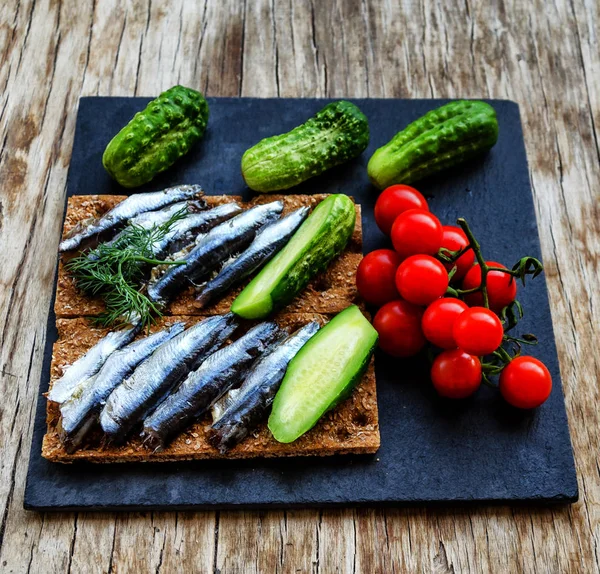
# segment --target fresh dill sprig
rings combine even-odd
[[[66,265],[67,270],[73,275],[79,288],[92,296],[103,296],[107,309],[95,319],[98,323],[105,326],[126,322],[141,321],[143,326],[147,326],[162,315],[161,310],[140,288],[144,280],[147,265],[181,265],[184,261],[162,261],[154,258],[154,247],[169,234],[176,222],[186,217],[188,210],[184,207],[173,215],[167,222],[147,228],[130,224],[111,242],[101,244],[90,252],[71,259]]]

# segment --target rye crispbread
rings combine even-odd
[[[355,231],[346,249],[336,260],[332,262],[326,272],[315,278],[287,308],[291,312],[309,311],[325,314],[336,314],[352,303],[361,304],[355,285],[355,273],[362,257],[362,231],[360,206],[356,205],[357,214]],[[66,271],[61,260],[59,264],[57,289],[54,309],[57,317],[96,316],[104,310],[102,299],[86,296],[77,288],[73,279]],[[127,196],[73,196],[68,199],[67,213],[63,232],[63,236],[75,226],[77,222],[100,216],[123,200]],[[227,312],[233,300],[250,280],[248,279],[239,286],[231,290],[224,298],[205,308],[200,308],[195,301],[195,294],[192,287],[185,287],[165,309],[166,315],[209,315]],[[237,196],[204,196],[210,206],[236,201],[245,209],[259,203],[265,203],[281,199],[284,203],[284,214],[303,206],[313,207],[327,196],[322,194],[313,195],[263,195],[245,203]]]
[[[95,462],[172,461],[193,459],[270,457],[345,454],[349,453],[358,454],[374,453],[380,446],[374,369],[372,362],[362,380],[347,400],[321,418],[316,426],[296,441],[289,444],[278,443],[269,432],[265,422],[252,434],[225,455],[221,455],[207,440],[210,416],[190,427],[180,435],[163,451],[154,453],[143,447],[137,430],[124,446],[104,444],[101,435],[92,436],[89,443],[72,454],[67,453],[60,441],[57,430],[59,412],[57,403],[48,402],[47,409],[48,430],[43,442],[42,455],[52,461],[65,463],[80,460]],[[64,366],[68,365],[81,356],[109,331],[94,327],[87,318],[57,319],[59,338],[54,346],[51,367],[51,384],[62,374]],[[280,313],[273,318],[282,327],[292,331],[314,319],[323,324],[330,318],[314,313]],[[150,330],[154,331],[177,320],[185,322],[187,327],[201,320],[199,316],[165,317]]]
[[[207,442],[207,427],[210,417],[195,424],[177,438],[163,451],[153,453],[143,447],[136,432],[124,446],[105,444],[100,436],[91,437],[90,443],[72,454],[67,453],[60,442],[57,431],[59,412],[57,403],[48,403],[47,412],[48,430],[43,442],[42,455],[51,461],[70,462],[81,460],[97,462],[168,461],[214,458],[240,458],[375,453],[380,444],[374,368],[373,361],[350,398],[325,415],[313,429],[291,444],[282,444],[274,440],[264,422],[254,434],[223,456]],[[355,288],[355,274],[362,255],[362,233],[360,208],[357,204],[357,218],[354,234],[345,251],[292,302],[274,318],[282,327],[293,330],[314,319],[324,324],[334,315],[354,303],[362,305]],[[60,262],[55,307],[59,340],[54,344],[51,371],[51,383],[61,375],[63,368],[71,364],[109,331],[97,328],[83,316],[94,316],[103,311],[102,301],[82,295]],[[197,308],[192,288],[185,289],[167,308],[165,316],[152,330],[157,329],[176,320],[183,320],[188,326],[201,320],[203,316],[226,312],[243,286],[234,290],[220,301],[204,309]],[[74,196],[69,198],[64,230],[65,235],[79,221],[102,215],[127,196]],[[210,206],[237,200],[244,208],[279,199],[284,201],[284,214],[303,205],[314,207],[326,195],[264,195],[244,204],[236,196],[204,196]]]

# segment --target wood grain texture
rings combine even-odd
[[[382,0],[224,0],[184,1],[6,0],[0,4],[0,239],[3,257],[0,269],[0,516],[0,570],[7,572],[536,572],[600,572],[600,413],[600,359],[597,348],[600,337],[600,98],[599,3],[595,0],[400,1]],[[39,515],[21,510],[50,295],[78,97],[90,95],[155,95],[178,81],[214,96],[276,96],[490,97],[514,99],[520,104],[579,481],[581,501],[569,508],[477,507],[232,513],[90,514]]]

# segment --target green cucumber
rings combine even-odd
[[[286,305],[303,289],[314,276],[325,270],[331,261],[344,249],[354,230],[356,214],[355,206],[348,196],[341,194],[336,194],[328,197],[317,206],[286,245],[262,270],[235,299],[231,308],[232,312],[245,319],[257,319],[266,317],[275,309]]]
[[[208,105],[202,94],[192,89],[177,85],[164,92],[142,111],[135,114],[133,118],[109,143],[103,154],[103,164],[108,173],[121,185],[128,188],[136,187],[148,182],[157,174],[165,170],[186,153],[194,143],[201,139],[205,131],[209,114]]]
[[[408,184],[465,161],[490,149],[496,143],[498,136],[498,124],[495,111],[489,104],[479,101],[457,101],[445,105],[429,112],[399,132],[386,144],[375,151],[368,164],[368,175],[374,185],[380,189],[399,183]]]
[[[248,186],[257,192],[269,192],[287,189],[361,154],[369,143],[369,128],[367,119],[357,106],[347,101],[338,101],[329,104],[304,123],[287,133],[263,139],[244,153],[241,164],[242,174]]]
[[[302,348],[290,363],[280,388],[275,397],[268,425],[275,439],[283,443],[291,443],[314,426],[323,414],[347,398],[366,370],[378,339],[377,332],[354,304],[341,312],[311,338]]]

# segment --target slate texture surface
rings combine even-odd
[[[258,460],[149,465],[57,465],[42,459],[39,453],[45,428],[45,400],[40,394],[47,390],[51,349],[56,336],[52,311],[50,315],[24,505],[37,510],[284,507],[371,504],[410,504],[463,501],[565,503],[576,501],[578,493],[545,281],[542,275],[520,291],[519,298],[527,312],[518,330],[537,334],[541,344],[531,352],[543,360],[553,374],[554,388],[549,401],[534,413],[517,412],[504,405],[490,388],[482,388],[475,398],[456,404],[437,399],[429,382],[424,357],[402,362],[378,354],[376,362],[382,447],[375,456],[267,461]],[[518,107],[510,101],[490,100],[498,112],[500,139],[488,156],[419,183],[418,188],[428,197],[431,209],[449,225],[459,216],[466,217],[483,246],[486,258],[511,264],[524,254],[541,257]],[[228,193],[252,197],[240,174],[239,163],[243,151],[265,136],[290,130],[331,100],[301,99],[209,98],[211,114],[207,136],[184,159],[138,191],[159,189],[172,184],[200,182],[210,194]],[[387,245],[387,240],[375,226],[371,211],[377,196],[366,175],[366,164],[372,152],[405,125],[445,101],[435,100],[352,99],[369,118],[372,141],[362,157],[295,188],[294,193],[348,193],[363,205],[364,252]],[[109,140],[149,98],[81,98],[68,183],[68,195],[123,193],[123,189],[109,179],[101,164],[102,153]]]

